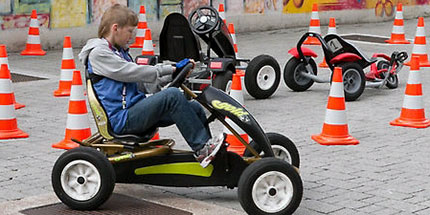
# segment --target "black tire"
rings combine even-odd
[[[266,133],[267,136],[274,152],[276,158],[283,160],[298,168],[300,167],[300,158],[299,153],[294,143],[287,137],[277,133]],[[264,152],[263,152],[261,147],[253,140],[249,143],[263,158],[264,156]],[[250,152],[250,151],[246,149],[244,153],[244,157],[249,157],[254,155]]]
[[[344,90],[345,94],[345,100],[348,101],[354,101],[360,97],[364,90],[365,86],[365,75],[362,68],[358,63],[352,62],[346,62],[348,63],[341,64],[343,77]]]
[[[233,73],[231,70],[228,70],[224,72],[219,72],[213,75],[214,76],[212,80],[212,86],[218,89],[220,89],[227,93],[228,94],[231,88],[232,77]]]
[[[259,55],[250,61],[246,69],[245,76],[245,86],[248,93],[252,96],[257,99],[265,99],[271,96],[275,92],[279,85],[280,79],[280,67],[277,61],[272,57],[268,55]]]
[[[394,75],[390,73],[389,75],[390,75],[387,80],[386,85],[389,89],[393,89],[397,88],[399,83],[397,75]],[[389,67],[389,62],[387,61],[382,61],[382,60],[377,63],[377,70],[384,69],[388,69]],[[381,74],[381,79],[385,78],[384,74]]]
[[[308,89],[312,86],[314,82],[313,80],[306,77],[300,75],[300,71],[305,71],[304,64],[303,62],[298,59],[294,57],[292,57],[287,63],[284,68],[284,81],[287,86],[294,91],[300,92]],[[312,68],[314,76],[315,75],[317,75],[317,66],[314,60],[310,58],[309,62]]]
[[[97,208],[109,199],[114,189],[116,176],[112,165],[102,153],[92,148],[84,147],[79,147],[67,151],[60,156],[54,165],[51,176],[51,180],[54,191],[59,199],[70,208],[77,210],[93,210]],[[85,169],[85,173],[78,173],[78,176],[73,176],[68,174],[77,173],[78,169],[73,169],[78,166]],[[77,188],[80,190],[85,188],[88,193],[80,194]],[[95,186],[95,187],[88,186],[91,184]],[[65,180],[69,181],[67,184]],[[92,184],[88,182],[93,181]]]
[[[302,199],[303,193],[303,185],[300,176],[293,166],[284,161],[274,158],[264,158],[251,164],[245,169],[240,177],[238,184],[238,197],[242,207],[249,214],[255,215],[270,214],[277,215],[292,214],[298,207]]]

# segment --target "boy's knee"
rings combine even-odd
[[[177,88],[176,88],[170,87],[172,88],[169,88],[165,90],[167,92],[165,92],[168,96],[169,97],[172,99],[180,99],[184,98],[184,96],[181,91]]]

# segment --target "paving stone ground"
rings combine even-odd
[[[300,171],[304,186],[304,194],[302,202],[295,214],[304,215],[335,214],[373,214],[377,215],[404,214],[412,214],[419,215],[430,214],[430,138],[428,129],[419,129],[389,126],[389,122],[400,115],[408,73],[408,66],[399,73],[400,85],[396,90],[367,88],[358,100],[346,103],[349,133],[361,142],[357,146],[322,146],[311,140],[310,135],[320,133],[324,120],[330,84],[315,84],[306,92],[294,92],[287,88],[282,79],[277,91],[271,98],[264,100],[256,100],[245,93],[245,105],[267,132],[277,132],[286,135],[297,145],[301,159]],[[55,98],[52,94],[57,87],[60,74],[61,50],[47,52],[47,56],[37,57],[25,57],[15,53],[9,53],[9,61],[12,72],[46,78],[45,80],[15,83],[13,85],[17,101],[28,106],[16,112],[19,127],[31,136],[25,139],[0,140],[0,203],[5,204],[34,197],[53,193],[50,181],[51,170],[55,161],[63,151],[51,148],[52,144],[62,140],[64,136],[69,98]],[[287,52],[293,47],[307,28],[294,28],[265,32],[243,33],[238,32],[237,37],[240,57],[251,58],[263,53],[271,55],[277,59],[282,70],[290,56]],[[201,201],[222,208],[230,209],[238,213],[244,213],[237,198],[237,191],[219,187],[201,188],[173,188],[142,185],[121,185],[130,189],[155,189],[164,194],[153,201],[166,202],[166,196],[175,195],[184,200]],[[337,25],[339,34],[361,33],[387,36],[391,34],[392,22],[348,25]],[[375,52],[390,53],[395,50],[403,50],[411,53],[412,45],[394,45],[354,42],[361,51],[370,56]],[[422,68],[423,98],[427,116],[430,116],[430,68]],[[177,139],[177,148],[189,149],[174,126],[160,130],[161,137],[171,137]],[[416,20],[405,20],[406,37],[412,40],[415,36]],[[320,76],[328,78],[330,73],[328,69],[319,69]],[[221,125],[212,125],[214,133],[221,132]],[[321,48],[312,46],[311,48],[321,54]],[[320,55],[315,62],[319,63],[323,60]],[[76,60],[79,48],[74,48]],[[207,210],[207,214],[213,214],[213,208]],[[91,120],[92,131],[96,130]],[[326,27],[322,27],[322,32],[326,33]],[[78,68],[82,70],[82,66],[77,62]],[[134,55],[140,51],[134,50]]]

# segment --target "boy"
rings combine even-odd
[[[79,54],[79,59],[86,67],[93,82],[93,86],[100,101],[107,113],[114,133],[121,134],[141,134],[154,127],[164,127],[175,124],[189,145],[195,153],[195,157],[203,167],[208,166],[224,140],[223,136],[211,139],[209,130],[205,124],[206,116],[201,106],[196,102],[189,102],[177,88],[169,88],[148,97],[138,89],[138,82],[153,83],[159,83],[164,84],[171,80],[172,75],[178,68],[168,65],[160,65],[152,66],[135,64],[128,52],[127,44],[132,39],[134,31],[138,23],[138,17],[134,12],[125,6],[117,4],[107,10],[102,17],[98,32],[98,38],[90,39]],[[179,63],[175,65],[185,65]]]

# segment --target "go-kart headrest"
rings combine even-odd
[[[160,60],[168,60],[177,62],[185,58],[193,59],[196,61],[202,61],[202,57],[200,53],[201,48],[198,40],[193,32],[190,27],[188,21],[182,14],[178,13],[170,13],[165,19],[163,27],[160,36]]]

